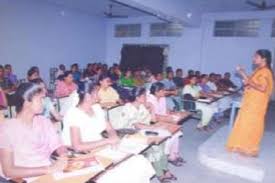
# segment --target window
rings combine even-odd
[[[115,26],[115,37],[140,37],[141,35],[141,24],[119,24]]]
[[[258,20],[253,19],[251,20],[233,20],[227,21],[229,20],[223,21],[217,21],[215,22],[214,35],[216,37],[257,37],[260,25],[260,21]]]
[[[154,23],[150,25],[150,36],[153,37],[162,37],[166,36],[171,37],[177,37],[182,36],[182,33],[183,29],[182,25],[173,23]]]
[[[275,37],[275,19],[273,20],[272,29],[272,37]]]

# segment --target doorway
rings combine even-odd
[[[136,68],[142,69],[146,68],[151,70],[154,73],[163,72],[167,65],[167,55],[165,51],[166,50],[167,50],[168,45],[149,45],[141,44],[143,45],[137,44],[124,44],[121,50],[121,60],[120,64],[122,70],[132,69],[133,70],[138,69]]]

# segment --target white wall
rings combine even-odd
[[[168,64],[174,67],[180,67],[186,70],[191,68],[198,69],[200,68],[200,53],[201,37],[201,33],[200,29],[196,28],[184,28],[183,37],[150,37],[149,27],[151,23],[158,22],[159,20],[149,17],[138,17],[140,18],[122,19],[112,20],[108,21],[107,26],[107,54],[106,59],[107,63],[111,64],[115,62],[120,63],[120,52],[123,44],[165,44],[169,45],[169,51]],[[133,38],[118,38],[114,37],[114,25],[118,23],[142,23],[142,33],[141,37]]]
[[[252,59],[253,55],[257,49],[268,49],[273,52],[275,48],[275,41],[271,37],[271,33],[272,21],[275,17],[275,12],[255,12],[230,13],[208,14],[204,15],[202,22],[203,35],[202,36],[203,41],[202,50],[202,65],[201,70],[207,72],[212,71],[218,68],[220,72],[229,71],[234,71],[236,65],[241,64],[249,70],[251,70],[252,63]],[[231,20],[234,19],[260,19],[261,22],[259,36],[250,38],[238,37],[214,37],[213,34],[214,24],[216,20]]]
[[[275,12],[270,11],[264,12],[255,11],[253,12],[244,12],[240,13],[236,12],[232,13],[217,13],[205,14],[202,18],[202,25],[198,28],[184,27],[183,37],[176,37],[172,38],[166,37],[149,37],[149,23],[159,21],[153,18],[137,18],[122,20],[112,20],[107,23],[107,63],[120,62],[120,50],[125,43],[156,44],[167,44],[170,46],[169,57],[169,64],[175,68],[180,67],[184,69],[185,71],[189,69],[198,69],[205,73],[214,72],[222,73],[229,71],[234,74],[236,65],[241,64],[249,71],[251,71],[252,65],[252,59],[254,52],[258,49],[268,49],[274,52],[275,48],[275,39],[271,39],[271,31],[272,21],[275,16]],[[253,19],[255,18],[261,20],[261,26],[259,36],[254,38],[234,37],[214,37],[213,34],[214,24],[216,20],[249,19]],[[114,25],[117,23],[142,23],[142,36],[137,38],[114,38]],[[238,77],[233,80],[239,81]]]
[[[49,68],[62,63],[69,65],[74,62],[80,63],[80,65],[85,66],[88,61],[102,61],[105,57],[106,38],[105,29],[105,20],[100,18],[87,15],[80,12],[70,10],[40,2],[36,0],[0,0],[0,38],[1,42],[0,47],[0,64],[4,64],[8,63],[12,64],[14,68],[14,72],[18,74],[19,78],[25,78],[28,67],[35,65],[39,66],[41,70],[43,78],[48,79],[49,72]]]

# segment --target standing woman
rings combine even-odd
[[[245,87],[244,95],[239,113],[235,122],[235,124],[227,143],[227,148],[229,151],[236,152],[249,156],[258,156],[259,151],[259,147],[264,130],[265,123],[265,117],[268,105],[269,100],[272,92],[273,82],[273,78],[271,68],[271,54],[269,50],[262,49],[256,52],[254,58],[253,63],[256,67],[254,73],[249,77],[242,68],[238,67],[237,69],[239,73],[243,78],[243,80]]]

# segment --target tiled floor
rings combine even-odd
[[[184,157],[187,162],[183,167],[177,168],[171,166],[171,171],[178,177],[178,181],[175,181],[175,183],[253,183],[250,181],[248,181],[235,176],[228,175],[208,168],[200,164],[197,157],[197,151],[199,146],[204,142],[218,129],[222,126],[227,124],[227,122],[216,126],[215,129],[210,132],[199,132],[195,129],[197,121],[193,120],[190,120],[183,124],[183,130],[184,134],[181,140],[181,151]],[[266,131],[270,132],[275,133],[275,105],[274,103],[270,105],[267,117]],[[269,176],[263,180],[264,183],[275,183],[275,177]],[[270,148],[275,148],[275,143],[273,147],[262,147],[263,150],[267,150]],[[154,179],[152,182],[153,183],[159,182]],[[269,173],[269,175],[273,175],[275,173]],[[275,171],[275,164],[273,169]],[[267,170],[270,172],[271,170]]]

